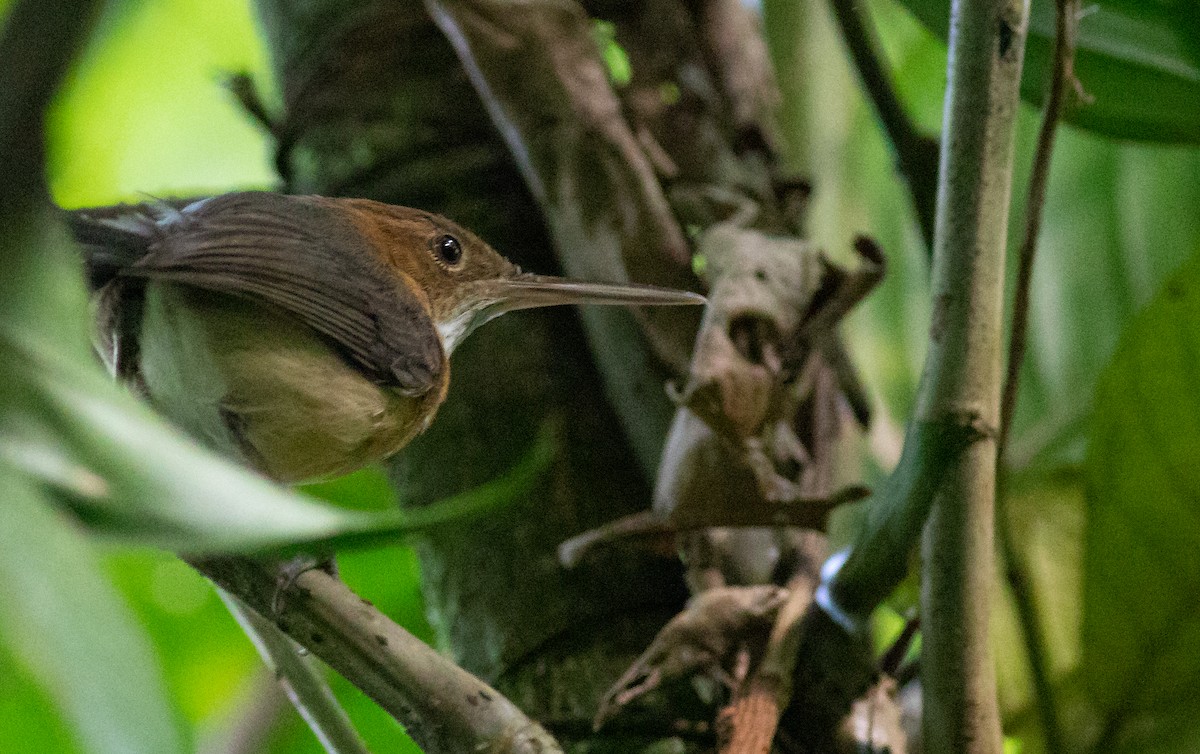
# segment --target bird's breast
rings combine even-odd
[[[372,381],[334,351],[324,339],[286,312],[238,297],[169,284],[152,284],[148,288],[141,340],[141,372],[152,403],[170,419],[217,450],[238,455],[270,477],[283,482],[299,482],[344,474],[392,455],[426,427],[445,395],[449,369],[443,369],[440,384],[424,396],[408,396]]]

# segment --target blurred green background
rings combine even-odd
[[[1035,275],[1030,347],[1014,438],[1008,509],[1020,551],[1032,565],[1056,688],[1072,729],[1091,736],[1131,694],[1128,657],[1170,664],[1170,676],[1145,678],[1130,713],[1143,722],[1142,733],[1113,742],[1113,751],[1187,751],[1200,734],[1200,700],[1168,693],[1200,678],[1200,633],[1163,641],[1180,622],[1172,610],[1196,596],[1191,559],[1169,561],[1168,580],[1161,574],[1163,553],[1200,552],[1200,518],[1192,487],[1144,500],[1136,488],[1113,504],[1107,483],[1087,470],[1119,463],[1129,422],[1093,421],[1093,412],[1137,411],[1138,402],[1193,409],[1197,379],[1133,390],[1154,363],[1161,327],[1141,323],[1124,339],[1119,363],[1104,378],[1103,402],[1094,405],[1095,387],[1135,316],[1185,260],[1200,252],[1200,154],[1192,147],[1122,142],[1066,126],[1055,155],[1038,269]],[[228,73],[248,71],[269,96],[272,91],[266,56],[247,0],[124,0],[111,6],[51,115],[51,183],[55,199],[65,208],[272,186],[271,143],[219,83]],[[849,68],[823,1],[768,2],[763,9],[784,92],[783,122],[792,142],[786,160],[815,183],[812,235],[836,257],[847,257],[853,235],[871,233],[888,252],[890,269],[883,287],[851,317],[847,331],[852,350],[879,402],[870,448],[877,467],[895,461],[923,361],[929,308],[926,254],[884,140]],[[257,656],[204,580],[169,555],[152,551],[106,550],[105,566],[148,634],[169,686],[172,703],[197,749],[216,745],[261,694],[264,681]],[[926,131],[939,131],[946,46],[894,0],[871,1],[901,95]],[[0,752],[80,752],[72,733],[6,642],[0,642]],[[412,553],[400,547],[349,554],[339,560],[347,582],[399,622],[428,640]],[[1002,701],[1010,729],[1027,751],[1039,750],[1024,653],[1007,590],[998,580],[995,642]],[[375,752],[414,751],[394,722],[338,678],[334,685]],[[314,490],[326,498],[357,508],[384,508],[395,504],[380,472],[370,470]],[[1089,521],[1123,532],[1125,518],[1160,504],[1167,513],[1155,523],[1175,533],[1168,541],[1097,542]],[[1024,191],[1039,114],[1027,104],[1020,119],[1010,240],[1021,236]],[[289,708],[270,737],[270,752],[318,752],[317,742]],[[1122,610],[1146,610],[1160,632],[1140,641],[1113,642],[1137,629],[1115,619]],[[1120,558],[1125,581],[1098,579]],[[1088,434],[1097,425],[1109,433],[1086,454]],[[1175,370],[1200,377],[1196,352]],[[1191,309],[1172,320],[1200,327]],[[1153,467],[1162,455],[1150,452],[1141,467]],[[1113,672],[1096,646],[1114,654]],[[1184,272],[1181,287],[1196,282]]]

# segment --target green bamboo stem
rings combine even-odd
[[[1028,12],[1028,0],[958,0],[952,7],[949,57],[934,243],[932,337],[916,414],[920,420],[935,422],[970,413],[995,430],[999,426],[1006,230],[1010,201],[1015,121]],[[991,583],[994,575],[995,432],[969,447],[946,471],[945,481],[935,499],[925,533],[922,593],[924,714],[923,731],[927,753],[999,754],[1002,746],[993,663],[988,640]]]

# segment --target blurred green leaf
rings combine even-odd
[[[544,426],[532,445],[513,467],[495,479],[441,501],[422,507],[360,515],[361,523],[357,526],[350,526],[309,543],[332,549],[369,546],[394,543],[401,536],[443,526],[464,523],[477,516],[496,512],[516,503],[531,492],[551,465],[557,449],[556,434],[552,426]],[[306,549],[303,543],[280,548],[285,552]]]
[[[391,485],[382,467],[378,465],[372,465],[349,474],[331,479],[303,485],[298,488],[300,492],[335,504],[340,507],[358,510],[377,510],[394,508],[398,503],[395,489]]]
[[[295,549],[318,543],[331,547],[390,541],[415,530],[435,526],[497,507],[531,486],[534,478],[546,468],[553,453],[553,440],[546,432],[525,460],[507,476],[440,504],[414,511],[351,511],[324,505],[289,492],[203,450],[102,379],[96,369],[73,364],[48,345],[15,335],[10,328],[0,331],[0,372],[15,396],[0,416],[0,458],[61,493],[61,499],[92,529],[120,540],[188,553]]]
[[[362,524],[361,515],[306,501],[199,448],[110,384],[101,384],[42,345],[8,339],[0,348],[8,367],[1,370],[20,398],[9,404],[2,418],[6,430],[0,438],[0,457],[61,493],[60,499],[94,530],[122,540],[180,551],[233,551],[271,547],[300,539],[323,536]]]
[[[6,754],[41,754],[50,751],[60,754],[76,754],[82,751],[66,721],[60,714],[52,697],[32,678],[15,653],[16,648],[7,644],[0,628],[0,746]]]
[[[1085,3],[1079,26],[1075,71],[1092,102],[1071,102],[1064,116],[1068,122],[1115,137],[1151,141],[1200,143],[1200,5],[1182,0],[1101,0]],[[1022,83],[1022,96],[1032,103],[1042,103],[1052,61],[1055,24],[1055,4],[1050,0],[1033,0]],[[948,38],[949,0],[898,0],[942,39]]]
[[[1140,736],[1160,736],[1163,729],[1190,715],[1193,722],[1200,711],[1194,690],[1200,681],[1200,615],[1194,607],[1200,589],[1200,410],[1200,255],[1196,255],[1168,279],[1162,290],[1128,327],[1112,361],[1099,382],[1086,473],[1087,522],[1084,566],[1083,651],[1082,666],[1090,695],[1114,736],[1105,751],[1143,751],[1135,747],[1116,747],[1119,732],[1133,723]]]
[[[613,23],[600,20],[593,20],[592,25],[593,37],[599,50],[610,80],[613,85],[618,88],[628,86],[632,78],[632,69],[629,57],[616,38],[616,29]]]
[[[0,629],[16,655],[52,696],[75,729],[84,749],[95,754],[165,754],[184,751],[178,713],[173,709],[153,653],[143,633],[100,570],[99,565],[80,532],[52,508],[35,487],[13,470],[0,464],[0,488],[5,490],[4,526],[0,527],[0,581],[4,592],[0,602]]]

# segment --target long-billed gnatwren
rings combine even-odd
[[[216,196],[176,210],[167,207],[110,218],[78,211],[71,216],[72,230],[87,252],[90,280],[96,293],[99,351],[115,374],[135,386],[171,420],[218,451],[232,453],[277,481],[297,482],[346,473],[393,454],[429,425],[448,390],[450,353],[472,330],[498,315],[517,309],[572,303],[633,304],[702,304],[698,294],[644,286],[590,283],[524,273],[470,231],[437,214],[365,200],[248,192]]]

